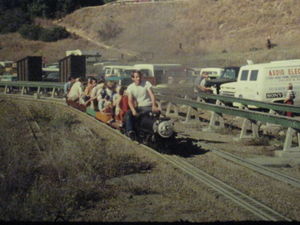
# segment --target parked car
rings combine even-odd
[[[227,83],[231,82],[235,82],[237,79],[240,68],[241,67],[225,67],[220,77],[219,78],[207,80],[207,85],[210,87],[212,87],[214,95],[215,94],[219,94],[220,88],[221,85]]]
[[[200,72],[200,75],[204,74],[202,73],[207,73],[208,75],[210,80],[218,78],[221,76],[224,70],[223,68],[202,68]]]
[[[6,75],[1,75],[0,77],[0,81],[17,81],[18,79],[17,80],[17,75],[4,74]]]
[[[50,73],[46,73],[43,77],[43,81],[50,82],[59,82],[60,80],[60,76],[59,72],[48,72]]]

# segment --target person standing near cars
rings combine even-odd
[[[212,89],[206,86],[208,85],[206,84],[209,77],[208,73],[206,72],[204,72],[200,75],[202,76],[197,77],[194,83],[194,91],[195,93],[204,92],[209,93],[213,93]]]
[[[150,82],[148,81],[142,80],[142,73],[139,71],[133,71],[131,77],[133,83],[129,85],[127,89],[129,110],[126,114],[125,117],[125,125],[126,133],[130,138],[134,138],[135,137],[134,128],[133,130],[135,119],[138,115],[138,114],[150,111],[157,112],[159,111],[159,109],[156,102],[156,99],[152,90],[152,86]]]
[[[290,83],[289,82],[288,88],[287,95],[284,101],[285,104],[288,104],[293,105],[294,104],[295,94],[293,90],[293,85]],[[286,116],[291,117],[293,117],[293,113],[291,112],[286,112]]]

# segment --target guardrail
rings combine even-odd
[[[255,106],[258,108],[267,109],[276,111],[289,112],[300,113],[300,107],[295,106],[291,105],[282,104],[274,103],[270,103],[259,101],[241,98],[238,98],[220,95],[210,94],[204,93],[198,93],[193,96],[199,97],[203,99],[219,100],[220,102],[229,103],[234,103],[232,102],[240,103],[242,106],[247,107],[248,105]],[[155,93],[166,94],[171,92],[167,89],[165,89],[161,88],[162,89],[155,89]],[[190,98],[192,97],[191,95]]]
[[[56,93],[63,90],[64,88],[64,83],[44,82],[37,82],[31,81],[33,82],[21,81],[15,81],[11,82],[7,81],[9,82],[0,82],[0,87],[4,87],[3,93],[6,94],[10,92],[12,88],[16,88],[21,89],[21,93],[19,94],[23,95],[26,93],[34,91],[35,93],[36,98],[38,98],[40,97],[40,93],[42,89],[51,89],[51,97],[54,98]],[[36,89],[34,90],[29,90],[31,89]]]
[[[262,123],[271,124],[276,124],[281,126],[287,128],[286,136],[283,148],[283,151],[277,151],[276,154],[280,156],[289,155],[300,157],[300,120],[294,118],[278,115],[276,111],[300,113],[300,107],[282,104],[269,103],[246,99],[245,99],[202,93],[192,96],[198,100],[191,100],[191,97],[185,95],[185,97],[177,97],[173,95],[170,95],[170,90],[166,89],[155,89],[155,92],[158,99],[168,102],[168,106],[166,112],[167,115],[169,115],[172,107],[174,107],[174,112],[178,115],[179,108],[178,105],[183,105],[188,106],[185,122],[190,121],[191,111],[195,111],[197,115],[197,109],[204,109],[212,112],[209,124],[209,128],[225,128],[223,114],[241,117],[244,118],[241,131],[240,138],[255,138],[259,137],[259,127]],[[249,110],[246,105],[253,105],[259,108],[270,109],[269,113]],[[223,102],[230,103],[237,102],[243,105],[246,108],[241,109],[225,106]],[[297,135],[298,145],[297,147],[293,147],[292,140],[295,134]],[[207,103],[205,102],[211,100],[215,100],[216,104]],[[248,130],[252,131],[250,135],[246,134]]]
[[[166,115],[170,114],[171,108],[173,105],[175,113],[178,113],[179,105],[189,106],[186,115],[186,121],[190,120],[191,111],[198,113],[197,109],[204,109],[212,112],[209,125],[209,128],[220,128],[224,127],[224,121],[223,114],[241,117],[245,119],[244,120],[241,131],[240,138],[250,137],[255,138],[259,136],[259,123],[267,123],[276,124],[288,128],[284,144],[283,151],[277,152],[280,156],[292,153],[294,155],[300,156],[300,120],[294,118],[278,115],[263,112],[259,112],[246,109],[239,109],[222,105],[222,101],[231,103],[236,102],[246,105],[252,105],[266,109],[282,111],[288,111],[298,113],[300,112],[300,107],[268,103],[251,100],[209,94],[199,93],[196,100],[190,100],[188,96],[182,97],[177,97],[173,95],[168,95],[166,89],[156,89],[157,97],[160,101],[169,102],[166,111]],[[17,88],[17,90],[21,91],[21,96],[30,92],[23,91],[26,89],[32,89],[35,94],[36,98],[39,98],[41,89],[51,89],[51,98],[59,97],[63,97],[63,95],[55,95],[55,91],[61,91],[64,87],[64,83],[40,82],[31,82],[20,81],[16,82],[0,82],[0,87],[4,87],[4,94],[8,94],[8,89],[13,88]],[[292,147],[292,138],[296,133],[298,140],[298,147]],[[204,102],[207,100],[216,100],[216,104],[208,103]],[[250,136],[246,134],[248,130],[252,132]],[[250,124],[250,129],[248,127]]]

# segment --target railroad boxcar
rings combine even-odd
[[[42,79],[42,57],[40,56],[28,56],[26,57],[21,59],[17,61],[17,76],[19,81],[41,81]]]
[[[70,77],[71,76],[75,78],[80,77],[85,77],[86,73],[86,57],[84,56],[79,56],[71,55],[59,60],[60,83],[61,82],[67,82],[69,76]]]

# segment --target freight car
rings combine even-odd
[[[59,60],[60,83],[61,82],[67,82],[69,76],[70,77],[71,76],[75,78],[78,77],[85,77],[86,73],[86,57],[84,56],[79,56],[71,55]]]
[[[42,79],[42,57],[40,56],[28,56],[26,57],[21,59],[17,61],[17,76],[19,81],[41,81]]]

